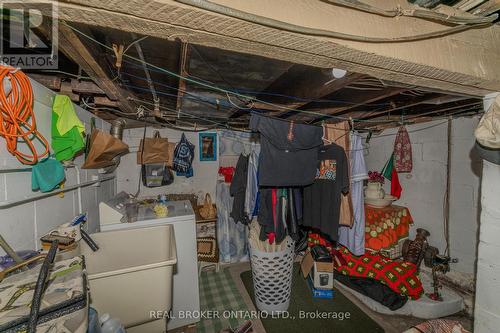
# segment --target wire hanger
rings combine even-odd
[[[322,121],[322,125],[323,133],[322,140],[327,143],[331,144],[334,142],[330,140],[326,137],[327,128],[326,130],[326,125],[324,121]]]

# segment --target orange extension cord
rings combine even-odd
[[[5,138],[8,151],[18,159],[21,163],[26,164],[33,165],[37,163],[39,159],[43,158],[49,154],[49,145],[46,139],[37,130],[35,116],[33,112],[33,92],[31,84],[27,76],[21,71],[12,67],[0,65],[0,135]],[[33,142],[37,139],[44,145],[45,150],[42,154],[38,154]],[[3,83],[5,78],[10,79],[12,89],[7,96]],[[30,153],[25,153],[19,151],[17,146],[19,142],[23,142],[28,146]]]

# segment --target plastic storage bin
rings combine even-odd
[[[275,252],[266,252],[260,251],[253,247],[250,241],[250,255],[256,305],[259,310],[271,313],[277,311],[285,311],[288,309],[290,300],[292,279],[294,256],[294,242],[288,237],[283,241],[287,243],[283,251]]]
[[[114,318],[118,318],[125,328],[150,322],[156,320],[150,316],[150,311],[170,311],[172,303],[172,281],[173,267],[177,261],[176,245],[173,228],[170,224],[156,227],[109,231],[92,234],[92,238],[97,242],[100,248],[97,252],[93,252],[86,244],[82,246],[82,253],[85,257],[90,287],[91,305],[100,313],[108,313]]]

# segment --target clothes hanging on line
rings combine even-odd
[[[84,149],[85,145],[83,134],[85,127],[79,119],[74,109],[73,104],[69,97],[65,95],[56,95],[53,102],[52,109],[51,132],[52,140],[51,144],[55,157],[59,161],[70,160],[79,152]]]
[[[317,173],[313,184],[304,188],[303,208],[304,212],[303,223],[306,226],[316,228],[330,237],[334,241],[338,240],[338,233],[340,212],[341,198],[342,195],[347,195],[349,191],[349,179],[348,174],[349,166],[344,149],[338,145],[334,144],[321,147],[316,158],[317,162]]]
[[[297,215],[296,192],[291,188],[261,188],[259,191],[259,203],[258,222],[261,226],[260,240],[267,240],[271,243],[276,242],[280,243],[288,235],[294,240],[299,239],[299,231]]]
[[[285,121],[266,117],[253,113],[250,119],[250,129],[260,133],[261,149],[259,160],[259,185],[273,187],[288,187],[303,186],[311,184],[314,180],[316,171],[316,161],[318,152],[318,148],[322,145],[322,128],[320,127]]]
[[[324,124],[323,127],[324,134],[323,139],[325,145],[332,143],[336,144],[343,148],[346,154],[348,162],[350,159],[351,148],[350,135],[350,127],[348,121],[344,121],[339,123],[331,124]],[[340,213],[339,224],[342,225],[352,227],[354,220],[353,204],[352,203],[351,196],[346,195],[341,197]],[[349,169],[349,178],[350,176],[350,167]]]
[[[249,162],[249,157],[242,154],[240,154],[235,170],[234,176],[230,186],[230,194],[234,199],[232,209],[230,216],[233,218],[236,223],[240,222],[246,225],[250,222],[248,215],[245,211],[245,199],[247,187],[248,168]]]
[[[251,220],[256,214],[256,206],[258,194],[258,163],[260,152],[260,145],[258,144],[252,143],[250,150],[248,165],[247,181],[245,199],[245,212],[248,216],[248,219]]]
[[[352,150],[350,154],[351,178],[351,187],[350,191],[353,208],[354,223],[352,227],[342,226],[339,229],[339,243],[347,247],[352,254],[357,255],[363,255],[365,252],[365,220],[364,197],[364,180],[368,178],[367,170],[363,153],[362,138],[355,132],[350,139]]]

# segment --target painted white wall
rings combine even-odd
[[[414,238],[416,227],[426,228],[431,234],[429,240],[431,245],[438,247],[442,253],[446,246],[443,221],[444,215],[443,204],[446,191],[447,131],[447,125],[446,120],[438,120],[432,122],[408,126],[413,152],[413,171],[409,174],[404,173],[399,175],[403,190],[402,198],[395,203],[409,208],[415,222],[409,236]],[[453,258],[457,258],[458,262],[452,264],[451,269],[456,272],[464,273],[462,278],[473,280],[475,268],[479,218],[479,192],[481,172],[481,161],[472,150],[475,140],[473,132],[479,120],[479,117],[453,119],[452,126],[450,208],[449,234],[450,240],[450,253]],[[367,153],[366,160],[368,169],[380,171],[392,152],[397,129],[390,129],[371,139]],[[389,186],[390,182],[386,182],[386,191],[390,191]]]
[[[176,176],[174,171],[174,181],[171,185],[154,188],[148,188],[141,185],[141,189],[140,196],[155,196],[162,193],[190,193],[197,194],[200,200],[204,197],[205,193],[209,193],[214,201],[215,199],[215,191],[217,179],[219,163],[219,157],[214,161],[199,161],[199,137],[198,133],[190,132],[185,132],[186,137],[191,143],[195,145],[195,156],[193,162],[194,176],[189,178],[182,176]],[[139,177],[140,167],[137,163],[137,153],[141,139],[143,138],[143,128],[137,128],[124,130],[123,141],[129,145],[130,153],[122,157],[121,162],[117,170],[117,192],[123,191],[134,194],[137,192]],[[162,137],[169,139],[169,142],[179,142],[183,132],[166,128],[156,129],[148,126],[146,136],[151,138],[155,130],[159,130]],[[216,153],[219,154],[219,148]]]
[[[78,207],[77,190],[65,193],[63,198],[55,196],[5,209],[0,209],[0,233],[15,250],[39,248],[39,238],[56,226],[69,221],[78,213]],[[98,227],[98,202],[112,197],[115,193],[115,184],[113,180],[100,183],[99,187],[90,187],[82,188],[82,210],[88,213],[89,222],[88,229],[93,232]],[[10,173],[0,173],[0,201],[20,199],[38,193],[31,190],[31,172],[12,172]],[[32,82],[35,100],[34,109],[38,130],[50,141],[51,107],[55,93],[33,80]],[[15,168],[25,168],[6,149],[4,139],[0,137],[0,169]],[[85,124],[86,130],[90,131],[90,121],[92,114],[75,105],[76,111],[79,117]],[[77,183],[77,169],[66,169],[66,187]],[[80,170],[81,182],[90,181],[92,176],[98,173],[93,170]],[[109,131],[109,124],[100,119],[96,118],[96,126]],[[75,161],[77,165],[81,165],[84,157],[80,156]],[[0,249],[0,254],[5,253]]]
[[[481,203],[480,230],[478,250],[477,273],[476,287],[474,332],[479,333],[496,333],[500,324],[500,266],[498,258],[500,250],[500,166],[484,160],[483,165],[483,173],[481,191]],[[492,95],[486,97],[484,101],[485,111],[490,107],[496,94]]]

